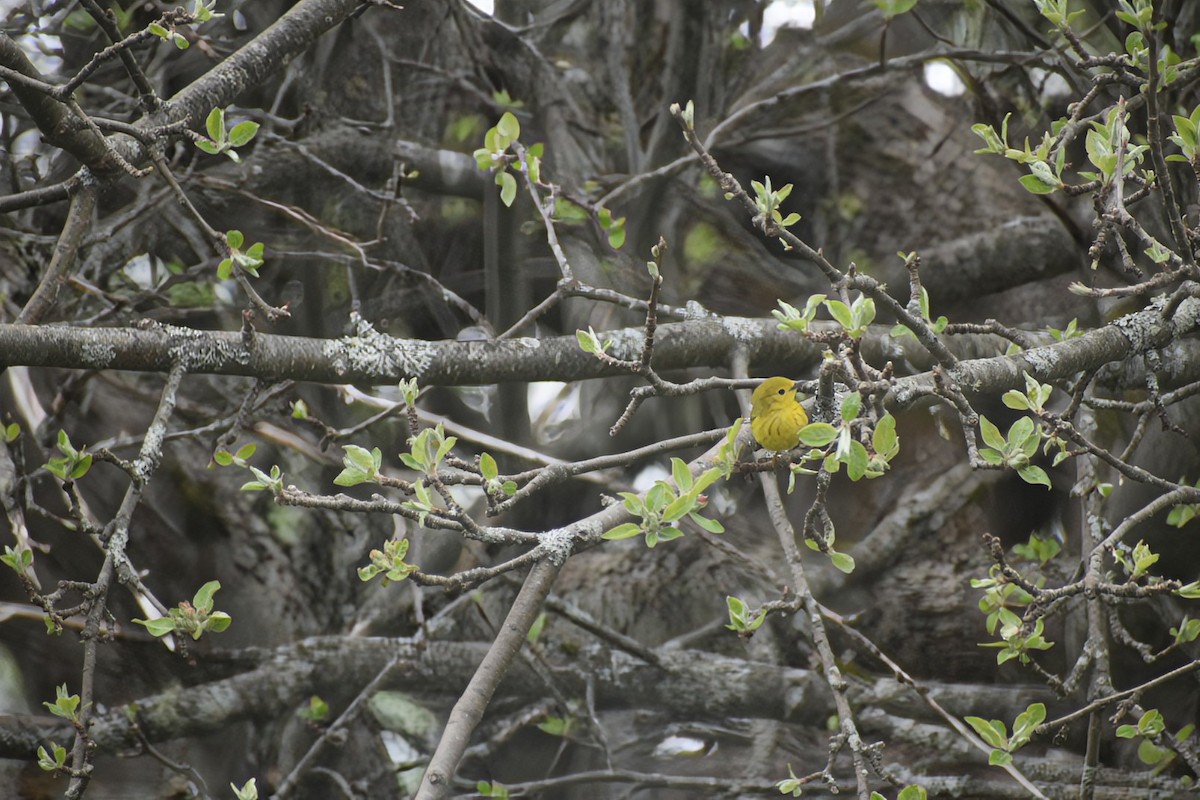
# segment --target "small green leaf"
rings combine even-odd
[[[251,121],[244,121],[234,126],[229,133],[229,140],[231,145],[235,147],[240,147],[250,142],[256,135],[259,129],[259,123]]]
[[[872,445],[876,453],[888,459],[892,458],[899,450],[898,439],[896,432],[896,419],[890,414],[885,414],[876,425],[872,439]]]
[[[851,330],[855,327],[850,309],[843,302],[836,300],[827,300],[823,303],[833,319],[838,322],[841,326],[847,330]]]
[[[682,459],[676,458],[671,458],[671,464],[672,478],[679,489],[683,492],[687,492],[691,489],[693,482],[691,474],[686,464]]]
[[[1015,390],[1010,390],[1003,393],[1002,400],[1004,405],[1010,408],[1018,410],[1029,410],[1029,404],[1028,398],[1020,392]]]
[[[982,437],[985,443],[991,447],[1001,451],[1005,449],[1007,443],[997,427],[984,416],[980,416],[980,429]]]
[[[515,115],[507,110],[502,116],[496,126],[497,131],[511,142],[520,137],[520,125]]]
[[[800,431],[800,443],[810,447],[823,447],[831,443],[838,438],[839,433],[838,429],[828,423],[816,422],[804,426]]]
[[[836,568],[844,573],[848,574],[852,573],[855,567],[855,561],[849,554],[841,552],[833,551],[829,554],[832,563]]]
[[[609,540],[618,540],[630,538],[639,534],[642,530],[641,526],[635,523],[630,522],[619,525],[609,530],[602,534],[601,538]]]
[[[89,470],[93,460],[92,455],[88,454],[78,459],[69,474],[69,479],[75,481],[85,476]]]
[[[1025,189],[1031,193],[1040,195],[1047,194],[1052,194],[1057,189],[1057,185],[1048,184],[1038,177],[1034,175],[1026,175],[1019,178],[1019,182]]]
[[[224,110],[220,108],[214,108],[209,114],[206,119],[206,129],[210,139],[219,144],[225,142],[224,115]]]
[[[713,534],[723,534],[725,531],[723,524],[717,520],[705,517],[695,512],[689,512],[689,517],[693,522],[706,531]]]
[[[259,796],[256,785],[256,778],[251,778],[240,788],[231,782],[230,786],[234,792],[237,800],[259,800]]]
[[[968,716],[963,719],[971,726],[985,743],[994,748],[1004,748],[1008,746],[1006,727],[1002,721],[998,720],[989,721],[978,717]]]
[[[214,580],[206,583],[198,590],[193,599],[192,603],[193,607],[201,611],[211,611],[213,604],[213,597],[217,591],[222,587],[219,581]]]
[[[175,621],[167,617],[150,620],[149,621],[138,619],[131,620],[135,623],[145,626],[150,634],[155,637],[161,637],[171,633],[176,629]]]
[[[330,708],[327,702],[317,695],[312,695],[307,706],[297,711],[297,716],[305,721],[317,723],[324,721],[329,717],[330,712]]]
[[[1045,470],[1040,467],[1033,465],[1029,465],[1019,468],[1017,471],[1019,476],[1026,482],[1033,485],[1043,485],[1049,489],[1053,487]]]
[[[547,617],[546,612],[542,611],[535,619],[526,636],[527,642],[532,645],[536,644],[546,623]]]
[[[506,171],[496,173],[495,182],[501,189],[501,199],[506,207],[511,207],[515,200],[517,189],[517,184],[515,179],[512,174]]]
[[[485,480],[495,480],[498,476],[498,467],[494,458],[489,453],[483,452],[480,457],[480,468],[482,476]]]
[[[860,412],[862,403],[862,396],[857,392],[852,391],[846,394],[842,402],[841,409],[841,416],[843,420],[848,422],[857,418]]]

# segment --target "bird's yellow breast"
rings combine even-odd
[[[755,389],[751,403],[751,431],[756,441],[764,448],[775,451],[791,450],[799,444],[799,432],[808,422],[807,415],[798,399],[794,381],[783,377],[774,377],[768,379]]]

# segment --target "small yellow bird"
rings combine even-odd
[[[807,414],[797,398],[796,382],[786,377],[773,377],[766,380],[754,390],[751,402],[751,431],[756,441],[766,449],[774,451],[786,451],[797,447],[800,437],[799,432],[808,422]]]

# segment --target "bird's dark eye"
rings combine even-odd
[[[778,390],[777,394],[781,396],[786,394],[786,389],[782,389]]]

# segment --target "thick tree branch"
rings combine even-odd
[[[579,380],[627,374],[579,349],[575,336],[462,342],[399,339],[377,332],[360,320],[357,335],[330,340],[228,332],[207,332],[160,325],[141,328],[79,328],[0,325],[0,365],[165,372],[180,358],[190,373],[236,375],[326,383],[392,383],[412,376],[423,385],[466,385],[529,380]],[[1014,354],[961,360],[946,375],[967,392],[1000,391],[1022,385],[1025,371],[1042,382],[1067,379],[1081,372],[1101,369],[1099,382],[1116,382],[1122,375],[1110,365],[1175,343],[1200,325],[1200,299],[1190,297],[1180,302],[1170,318],[1162,318],[1165,299],[1079,337]],[[778,331],[773,320],[728,317],[660,325],[656,334],[655,365],[658,370],[727,364],[736,348],[746,347],[751,363],[790,363],[799,366],[820,360],[819,346],[794,333]],[[931,373],[896,380],[888,399],[889,408],[905,408],[934,389]],[[598,334],[601,340],[613,340],[608,353],[620,360],[635,360],[642,346],[642,328],[628,328]],[[1194,359],[1163,359],[1174,371],[1161,377],[1165,387],[1196,379]],[[896,340],[887,339],[881,345],[898,349]]]
[[[329,636],[305,639],[270,650],[251,649],[230,655],[236,660],[256,662],[248,672],[183,689],[175,688],[96,715],[91,734],[101,753],[111,753],[138,742],[128,711],[137,705],[136,721],[148,741],[154,742],[219,731],[238,721],[270,719],[285,715],[312,695],[370,681],[399,652],[402,656],[388,684],[415,690],[442,691],[467,684],[490,647],[490,643],[422,642],[411,639]],[[823,679],[818,672],[695,650],[664,651],[659,665],[649,665],[636,656],[609,650],[580,652],[573,670],[557,673],[564,692],[584,695],[586,677],[594,683],[597,705],[608,708],[657,708],[681,718],[710,719],[739,716],[823,723],[833,708]],[[954,714],[1005,715],[1016,703],[1052,702],[1049,690],[1039,686],[926,684],[930,695]],[[74,733],[68,722],[49,716],[0,715],[0,758],[29,759],[45,738],[62,740]],[[923,705],[910,688],[888,678],[869,683],[853,682],[849,690],[852,702],[907,717]],[[539,698],[545,695],[545,682],[528,666],[518,661],[506,678],[505,689],[517,697]]]

